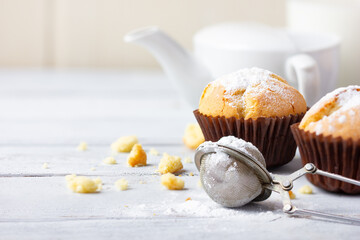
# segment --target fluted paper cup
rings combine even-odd
[[[229,118],[223,117],[214,117],[201,114],[198,110],[194,110],[194,114],[202,130],[206,141],[211,141],[216,142],[222,137],[231,135],[252,143],[254,145],[261,151],[265,159],[267,168],[284,165],[292,160],[296,151],[296,144],[292,135],[290,128],[292,124],[300,122],[305,113],[280,117],[249,119],[238,119],[234,117]]]
[[[298,146],[303,164],[312,163],[321,170],[333,173],[357,180],[360,180],[360,141],[354,141],[351,139],[344,139],[340,137],[333,138],[332,136],[317,135],[313,133],[299,129],[298,124],[294,124],[291,128]],[[332,192],[343,192],[349,194],[360,194],[360,187],[354,185],[330,178],[318,175],[312,175],[308,174],[307,177],[310,182],[319,187]]]

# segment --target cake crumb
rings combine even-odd
[[[311,194],[313,193],[312,189],[309,185],[305,185],[303,186],[299,189],[299,193],[304,194]]]
[[[117,180],[115,183],[115,188],[119,191],[123,191],[128,189],[128,181],[125,179],[124,178]]]
[[[295,199],[296,197],[296,195],[291,191],[288,192],[289,194],[290,199]]]
[[[189,196],[185,201],[187,201],[192,200]]]
[[[134,145],[138,143],[138,141],[137,137],[133,135],[134,136],[125,136],[121,137],[111,144],[111,148],[113,152],[130,152],[132,149]]]
[[[170,156],[169,154],[165,153],[164,152],[163,157],[162,157],[158,166],[158,172],[160,172],[162,174],[170,173],[174,173],[182,169],[183,167],[181,160],[181,158],[177,156]]]
[[[117,162],[114,157],[108,157],[104,159],[103,162],[105,164],[111,165],[116,164],[117,164]]]
[[[195,175],[191,172],[190,171],[189,176],[193,176]]]
[[[186,157],[185,159],[184,157],[184,163],[192,163],[193,162],[191,158],[190,157]]]
[[[186,146],[191,149],[196,149],[199,145],[205,141],[202,131],[199,125],[200,124],[194,123],[187,125],[185,131],[183,138],[183,141]]]
[[[161,184],[167,188],[167,189],[172,190],[182,190],[184,187],[184,180],[181,179],[176,177],[174,174],[170,173],[167,173],[161,176]]]
[[[146,182],[144,181],[139,181],[139,184],[146,184]]]
[[[100,191],[102,187],[102,182],[100,178],[91,179],[87,177],[83,176],[77,176],[74,174],[70,175],[65,176],[65,177],[67,183],[67,187],[71,190],[76,193],[94,193]]]
[[[147,164],[147,156],[145,152],[140,144],[135,144],[132,149],[128,157],[128,159],[127,161],[129,166],[133,167],[144,166]]]
[[[151,148],[149,152],[149,154],[155,156],[159,156],[160,154],[155,148]]]
[[[48,163],[44,162],[46,163],[43,163],[42,168],[44,169],[48,169],[49,168]]]
[[[198,187],[203,188],[203,186],[201,180],[198,180],[197,185]]]
[[[95,171],[96,169],[97,168],[93,167],[89,169],[92,171]]]
[[[81,143],[77,146],[77,150],[80,151],[86,151],[88,148],[88,146],[86,142],[79,142]]]

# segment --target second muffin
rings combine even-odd
[[[289,127],[294,123],[300,122],[307,109],[305,100],[301,94],[294,88],[289,85],[284,79],[269,71],[258,68],[253,68],[249,69],[243,69],[233,73],[224,76],[208,84],[204,90],[199,103],[199,109],[194,111],[195,116],[200,125],[205,137],[206,141],[218,141],[221,137],[231,135],[241,138],[254,144],[262,153],[266,161],[267,167],[282,165],[290,161],[294,157],[296,146]]]
[[[298,145],[303,164],[313,163],[320,169],[360,181],[360,86],[349,86],[345,88],[339,88],[328,94],[319,100],[305,115],[300,124],[295,124],[291,127],[296,141]],[[307,175],[307,178],[315,185],[331,192],[344,192],[350,194],[360,194],[360,187],[355,185],[332,179],[327,177],[316,175]]]

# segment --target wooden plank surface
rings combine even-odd
[[[192,157],[194,152],[185,148],[181,142],[182,133],[186,124],[194,120],[190,109],[180,101],[174,90],[163,75],[155,72],[101,72],[79,71],[68,72],[38,71],[0,71],[0,106],[1,111],[0,130],[0,239],[49,239],[80,238],[97,239],[102,238],[113,239],[117,238],[134,239],[147,238],[152,239],[171,238],[175,239],[194,238],[218,239],[224,237],[237,240],[240,236],[252,239],[276,238],[283,239],[323,239],[357,239],[360,227],[304,217],[290,217],[281,212],[282,206],[279,195],[275,193],[265,202],[250,204],[240,209],[228,209],[215,204],[198,185],[199,177],[194,163],[184,163],[184,169],[181,173],[186,189],[179,191],[167,191],[160,183],[160,177],[156,171],[160,156],[148,155],[149,166],[130,169],[126,164],[127,153],[115,155],[118,165],[104,165],[101,160],[110,155],[110,144],[118,137],[128,134],[137,134],[146,151],[154,147],[161,153],[166,152],[183,157]],[[296,192],[305,184],[309,184],[304,177],[294,183],[294,191],[297,196],[293,203],[299,207],[355,217],[360,217],[359,197],[340,194],[330,194],[313,186],[315,194],[307,196]],[[76,194],[67,189],[64,176],[72,173],[102,178],[104,185],[103,190],[96,194]],[[273,172],[287,174],[301,167],[300,160],[298,156],[290,163]],[[129,181],[129,190],[119,192],[114,189],[114,181],[123,177]],[[76,147],[80,140],[89,142],[89,151],[77,152]],[[44,162],[48,163],[49,169],[41,168]],[[193,200],[185,201],[189,197]]]

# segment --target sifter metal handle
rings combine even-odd
[[[360,224],[360,219],[350,217],[320,212],[312,210],[304,209],[300,209],[294,206],[293,206],[287,193],[287,191],[291,190],[293,186],[293,181],[306,174],[316,174],[342,181],[359,186],[360,186],[360,181],[344,177],[340,175],[331,173],[317,169],[317,168],[314,164],[308,163],[302,168],[288,176],[273,175],[273,185],[267,185],[266,187],[272,190],[277,192],[281,195],[283,202],[283,212],[290,214],[298,214],[309,215],[322,218],[331,220],[340,221],[352,224]]]
[[[360,225],[360,219],[351,217],[332,214],[322,212],[311,210],[305,209],[301,209],[291,205],[287,207],[289,207],[291,208],[288,212],[285,205],[284,208],[284,212],[290,214],[294,214],[309,215],[317,217],[320,217],[325,219],[339,221],[348,223],[353,224]]]
[[[301,177],[306,174],[316,174],[327,177],[331,178],[345,182],[359,186],[360,186],[360,181],[348,178],[337,174],[331,173],[321,170],[318,169],[315,165],[311,163],[307,163],[304,167],[291,174],[287,176],[272,174],[272,179],[273,183],[275,183],[280,184],[283,189],[284,190],[288,191],[292,189],[293,187],[293,181]]]
[[[331,178],[345,182],[359,186],[360,186],[360,181],[355,180],[353,179],[347,178],[343,176],[336,174],[331,173],[317,169],[316,170],[313,174],[316,174]]]

